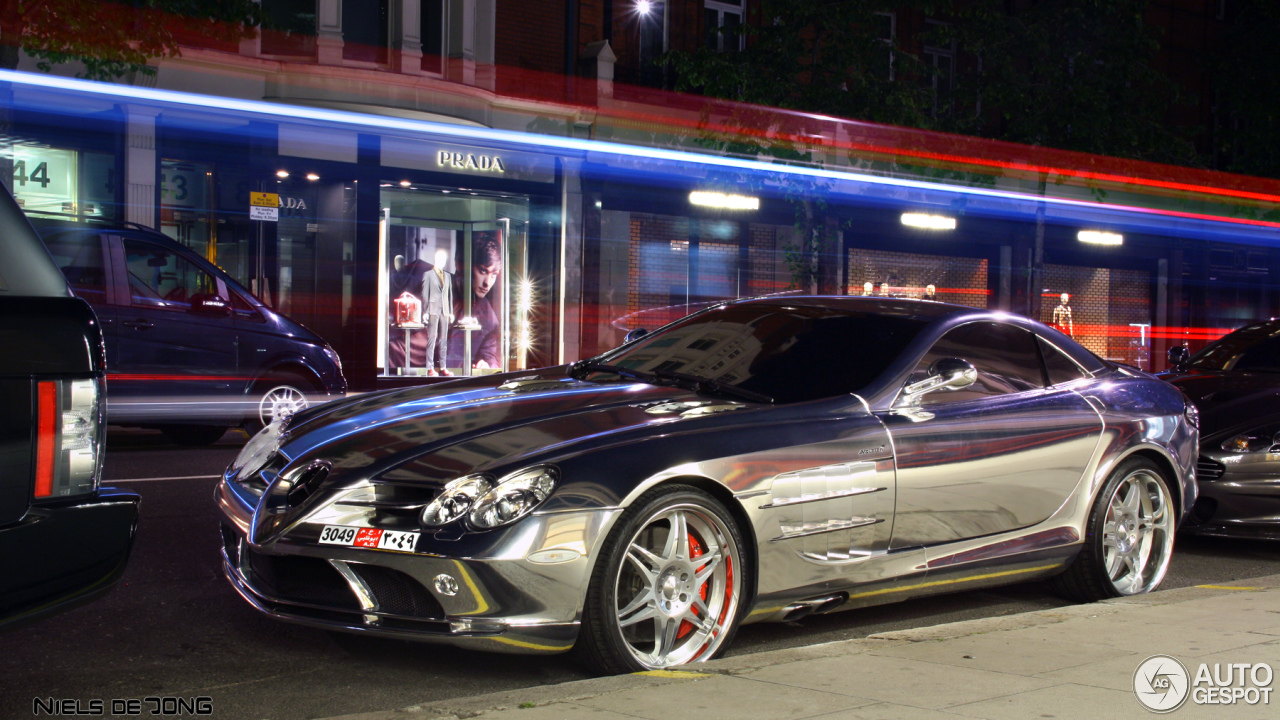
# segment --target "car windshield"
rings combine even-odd
[[[827,308],[753,303],[715,308],[683,319],[634,343],[596,358],[595,362],[666,377],[676,373],[703,378],[722,385],[765,396],[778,403],[793,403],[858,392],[881,375],[929,321],[900,312],[871,313]]]
[[[1206,370],[1280,372],[1280,323],[1264,322],[1248,326],[1229,334],[1204,348],[1193,356],[1189,363],[1191,367]]]

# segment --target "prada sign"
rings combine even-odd
[[[437,156],[437,166],[444,168],[490,172],[500,174],[505,173],[505,167],[501,156],[478,155],[470,153],[452,152],[445,150],[440,150]]]
[[[550,183],[555,181],[555,156],[537,153],[514,151],[498,151],[488,148],[436,144],[401,138],[383,138],[381,150],[383,166],[456,174]]]

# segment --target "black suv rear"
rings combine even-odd
[[[104,450],[105,364],[102,330],[90,305],[72,295],[58,269],[8,192],[0,188],[0,563],[0,628],[63,609],[106,592],[123,571],[132,546],[140,497],[131,492],[99,487]]]

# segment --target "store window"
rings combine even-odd
[[[342,4],[343,59],[383,64],[388,63],[388,34],[389,0],[374,0],[365,2],[346,2]]]
[[[989,303],[988,274],[988,261],[984,258],[972,258],[890,252],[851,248],[847,253],[846,277],[847,283],[846,291],[848,295],[896,297],[931,300],[986,309]]]
[[[268,55],[315,57],[317,50],[317,0],[262,0],[262,7],[265,19],[261,35],[261,53]]]
[[[443,74],[444,35],[444,0],[422,0],[420,14],[420,36],[422,57],[421,62],[421,69],[425,72],[436,74]]]
[[[1150,354],[1152,322],[1150,292],[1150,274],[1144,271],[1045,264],[1044,269],[1045,287],[1042,292],[1040,317],[1035,319],[1055,327],[1101,357],[1145,370],[1151,370]]]
[[[216,242],[211,205],[211,194],[213,182],[213,168],[212,164],[183,162],[172,160],[162,160],[160,177],[161,213],[161,231],[170,237],[212,262],[216,262]]]
[[[50,147],[36,144],[15,144],[7,151],[13,170],[9,185],[17,202],[28,215],[60,217],[71,219],[114,218],[116,213],[115,186],[115,157],[109,154]]]
[[[704,8],[704,20],[707,36],[706,44],[708,48],[720,51],[741,51],[744,47],[745,37],[740,31],[745,15],[744,3],[720,2],[712,0],[706,0]]]
[[[526,196],[414,185],[405,181],[385,184],[382,193],[380,304],[379,363],[383,375],[418,376],[487,374],[529,368],[532,351],[548,320],[545,314],[549,280],[531,277],[528,248],[529,200]]]

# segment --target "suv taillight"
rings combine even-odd
[[[103,427],[101,381],[96,378],[53,381],[40,381],[37,385],[37,417],[35,499],[62,498],[96,492],[102,467]]]

